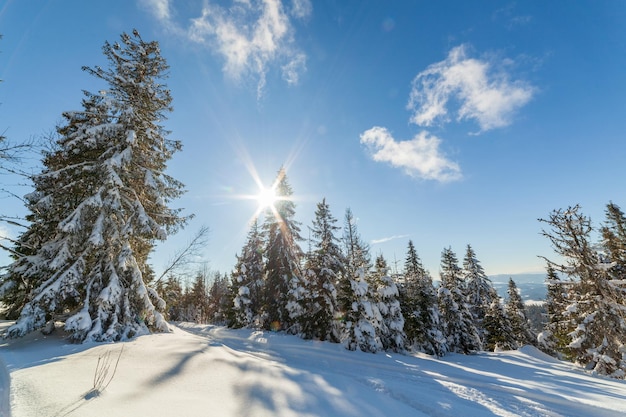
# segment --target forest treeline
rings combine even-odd
[[[413,242],[409,241],[402,273],[392,275],[382,254],[373,259],[368,246],[360,236],[351,209],[346,210],[341,228],[324,198],[317,205],[306,253],[301,249],[302,240],[286,171],[280,168],[274,190],[279,197],[262,218],[253,221],[232,273],[216,275],[209,288],[203,273],[186,289],[174,274],[156,280],[148,259],[156,243],[186,225],[188,218],[169,205],[184,192],[184,185],[165,173],[168,161],[183,145],[170,139],[162,124],[171,110],[171,95],[164,82],[168,67],[157,42],[145,42],[137,31],[122,34],[119,42],[103,44],[108,65],[82,68],[108,86],[96,93],[85,91],[80,111],[64,112],[53,145],[43,153],[41,172],[29,175],[34,190],[23,198],[28,212],[23,231],[10,245],[2,245],[13,257],[0,279],[0,296],[5,316],[16,321],[7,331],[6,337],[19,337],[36,330],[51,331],[59,321],[73,341],[118,341],[155,331],[169,331],[167,320],[188,320],[288,332],[304,338],[342,343],[348,350],[409,352],[417,351],[439,356],[449,352],[470,353],[483,350],[512,349],[532,343],[550,354],[576,362],[596,373],[624,379],[626,368],[626,295],[626,217],[613,202],[607,205],[606,221],[597,229],[577,206],[555,211],[542,221],[559,260],[546,259],[548,292],[546,326],[538,335],[531,330],[525,309],[514,281],[510,280],[507,300],[501,300],[484,271],[473,248],[468,244],[461,263],[452,248],[443,248],[438,286],[423,266]],[[0,169],[9,160],[5,139],[0,137]]]
[[[279,198],[266,214],[262,225],[256,219],[251,226],[233,272],[230,276],[216,273],[208,286],[206,273],[199,273],[189,288],[184,289],[178,277],[172,275],[157,285],[157,289],[166,301],[168,318],[174,321],[193,321],[288,332],[305,338],[343,343],[347,349],[373,352],[388,350],[399,352],[418,351],[440,356],[450,352],[469,353],[483,350],[514,349],[526,344],[535,344],[536,338],[531,329],[521,297],[514,281],[510,279],[506,303],[502,301],[484,271],[472,247],[468,245],[461,265],[450,247],[442,251],[440,285],[435,286],[429,272],[424,268],[413,243],[409,241],[402,273],[392,275],[383,254],[372,260],[368,246],[361,237],[351,210],[346,210],[343,227],[338,226],[325,199],[318,204],[311,227],[307,253],[302,252],[299,225],[294,221],[295,205],[290,199],[291,191],[285,172],[281,169],[276,187]]]

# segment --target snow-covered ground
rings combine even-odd
[[[170,333],[143,336],[129,342],[112,344],[66,344],[59,330],[47,337],[35,332],[22,339],[0,341],[0,417],[85,416],[391,416],[532,416],[593,417],[626,415],[626,382],[590,376],[570,364],[557,361],[530,347],[511,352],[487,353],[472,356],[450,355],[438,360],[425,355],[373,354],[346,351],[340,345],[304,340],[284,334],[246,330],[231,330],[216,326],[181,324]],[[101,383],[95,383],[101,390],[94,389],[94,377],[103,375],[108,368],[108,373]],[[2,366],[7,367],[10,377],[10,396],[8,392],[8,379]],[[96,372],[97,363],[103,372]]]

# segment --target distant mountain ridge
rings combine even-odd
[[[521,274],[497,274],[488,276],[493,283],[500,282],[508,283],[510,277],[514,280],[516,284],[525,283],[539,283],[543,284],[545,282],[546,274],[544,273],[525,273]]]
[[[505,299],[508,298],[507,291],[509,279],[512,278],[520,291],[522,298],[525,302],[532,301],[545,301],[547,291],[545,283],[546,273],[528,273],[526,274],[498,274],[489,276],[489,278],[492,282],[500,297]]]

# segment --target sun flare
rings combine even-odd
[[[264,209],[273,207],[276,200],[277,200],[277,196],[274,187],[268,188],[263,187],[257,195],[256,199],[258,203],[259,209],[263,210]]]
[[[282,189],[281,183],[286,174],[287,168],[292,165],[302,147],[301,145],[292,153],[281,167],[272,185],[268,187],[260,177],[255,166],[248,152],[244,146],[236,146],[239,157],[243,162],[252,179],[256,185],[255,190],[248,194],[234,194],[233,197],[239,199],[248,200],[256,204],[256,209],[247,224],[257,220],[261,217],[272,215],[280,221],[281,213],[282,203],[295,200],[294,196],[290,192],[285,195],[285,190]]]

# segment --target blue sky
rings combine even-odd
[[[174,205],[196,215],[185,230],[159,246],[153,258],[154,268],[161,269],[171,255],[186,243],[202,224],[212,229],[204,257],[211,269],[230,272],[243,243],[257,202],[238,197],[259,192],[254,176],[269,186],[283,164],[296,197],[296,220],[301,221],[305,238],[317,204],[324,196],[341,226],[346,207],[353,209],[361,236],[371,244],[372,255],[383,253],[391,265],[402,265],[410,238],[426,266],[437,278],[441,251],[450,245],[461,260],[467,244],[472,244],[487,274],[541,272],[544,264],[538,255],[553,255],[537,219],[556,209],[579,203],[594,222],[601,223],[605,204],[612,201],[626,209],[623,190],[626,122],[626,2],[617,1],[356,1],[348,0],[324,1],[184,1],[153,0],[90,2],[74,0],[23,1],[9,0],[0,5],[0,128],[14,143],[48,133],[61,119],[61,112],[80,108],[82,90],[97,91],[105,86],[81,70],[82,66],[106,65],[101,49],[104,41],[118,41],[120,33],[137,28],[145,40],[158,40],[171,69],[167,83],[172,92],[174,109],[165,125],[185,146],[171,161],[169,173],[186,184],[188,192]],[[4,214],[25,214],[22,205],[15,199],[2,199]],[[2,234],[14,235],[18,231],[2,226]],[[28,159],[25,164],[35,166],[37,159]],[[6,186],[15,179],[1,177]]]

